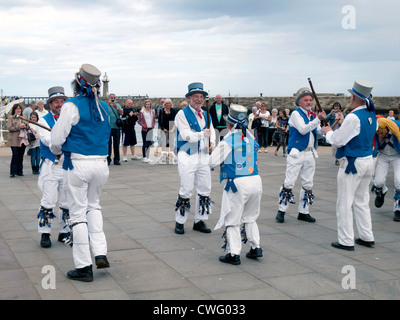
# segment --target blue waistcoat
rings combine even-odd
[[[375,146],[377,150],[382,150],[388,145],[395,149],[398,154],[400,154],[400,143],[395,135],[392,135],[393,139],[393,144],[390,142],[380,142],[379,138],[376,134],[375,141]],[[395,120],[391,120],[395,122],[395,123],[399,128],[400,130],[400,121]]]
[[[180,134],[178,129],[177,127],[175,131],[176,133],[176,143],[177,151],[181,150],[180,149],[184,150],[187,154],[191,155],[197,153],[198,153],[200,146],[200,141],[192,143],[190,143],[183,139]],[[190,106],[188,106],[183,109],[183,111],[190,127],[192,131],[196,132],[200,132],[203,130],[207,127],[207,120],[204,128],[200,128],[200,126],[198,122],[196,117],[192,111]],[[204,110],[204,114],[207,119],[207,114]],[[212,121],[211,120],[209,116],[208,121]]]
[[[53,162],[55,161],[56,157],[50,150],[49,147],[43,144],[41,140],[40,143],[40,157],[44,159],[48,159]],[[43,118],[51,129],[53,128],[55,124],[55,120],[53,114],[50,112],[43,117]]]
[[[365,108],[353,111],[353,114],[359,118],[361,127],[360,128],[360,133],[349,141],[346,145],[338,149],[336,154],[336,158],[340,159],[341,158],[346,157],[348,161],[348,166],[345,172],[348,174],[351,173],[357,173],[354,163],[357,157],[366,157],[372,155],[373,153],[372,145],[375,134],[376,133],[377,125],[376,113]]]
[[[111,129],[109,121],[108,105],[104,102],[100,101],[101,105],[100,109],[103,115],[104,121],[94,116],[94,112],[89,103],[89,98],[85,96],[79,96],[66,100],[74,103],[78,107],[80,119],[77,124],[71,127],[71,131],[61,149],[66,153],[76,153],[88,156],[97,155],[101,156],[108,155],[108,143],[110,136]],[[98,113],[97,108],[96,111]]]
[[[242,141],[242,132],[235,132],[222,140],[229,144],[232,150],[230,154],[221,165],[220,178],[221,183],[224,179],[228,180],[225,190],[229,191],[231,188],[234,193],[238,191],[233,180],[239,177],[258,175],[257,152],[259,148],[259,144],[251,137],[247,136]]]
[[[293,126],[289,126],[289,132],[288,153],[290,153],[291,149],[294,148],[298,149],[300,152],[305,150],[307,147],[309,143],[310,136],[310,132],[309,132],[304,135],[303,135],[294,127]],[[307,124],[316,118],[312,114],[310,117],[310,121],[307,116],[300,108],[297,109],[292,112],[298,112],[303,119],[306,125]],[[317,149],[318,145],[317,132],[317,128],[315,128],[312,132],[312,133],[314,137],[314,149]]]

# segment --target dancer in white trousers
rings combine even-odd
[[[248,122],[246,116],[247,112],[247,108],[239,105],[230,105],[229,114],[224,116],[228,127],[230,131],[218,145],[210,156],[210,166],[214,168],[221,164],[221,182],[226,179],[227,182],[223,192],[220,218],[214,230],[221,228],[224,224],[226,228],[225,233],[227,254],[218,258],[222,262],[236,265],[240,265],[240,255],[242,247],[242,242],[248,242],[251,248],[245,256],[251,259],[255,259],[263,256],[260,244],[260,236],[258,226],[256,221],[260,212],[260,205],[262,194],[262,183],[261,178],[258,174],[257,157],[257,153],[259,146],[252,135],[247,129]],[[242,223],[244,225],[242,229],[240,227]]]
[[[394,216],[393,220],[399,222],[400,220],[400,121],[388,119],[383,117],[377,119],[379,127],[376,133],[374,141],[375,148],[378,153],[376,161],[375,172],[373,178],[373,184],[372,191],[375,191],[376,197],[374,202],[376,207],[379,208],[384,204],[384,199],[388,189],[386,185],[386,180],[390,165],[393,167],[394,179],[394,184],[395,190],[393,199],[394,201]]]
[[[99,78],[101,73],[97,68],[89,64],[84,64],[76,75],[73,87],[76,97],[69,99],[64,105],[59,119],[53,129],[50,148],[53,153],[58,154],[63,153],[65,157],[63,167],[67,171],[66,178],[67,197],[70,210],[70,223],[73,239],[73,254],[75,269],[68,272],[67,277],[73,280],[78,280],[88,282],[93,280],[91,252],[93,254],[97,268],[106,268],[110,267],[107,257],[107,244],[105,235],[103,231],[103,219],[99,202],[101,191],[108,179],[109,171],[107,162],[108,150],[108,142],[110,135],[109,110],[107,104],[98,99],[100,84]]]
[[[299,199],[298,208],[298,220],[300,220],[312,223],[316,221],[309,213],[309,207],[313,204],[314,196],[312,192],[313,183],[313,179],[315,171],[315,158],[318,158],[317,150],[318,144],[318,137],[323,135],[320,129],[320,121],[326,117],[324,110],[317,115],[311,111],[314,99],[313,93],[307,88],[302,88],[297,91],[296,98],[296,105],[300,107],[292,112],[289,122],[289,135],[287,164],[285,178],[283,185],[280,189],[278,209],[276,221],[283,224],[285,215],[289,205],[295,203],[292,191],[299,174],[300,174],[302,186]]]
[[[330,244],[335,248],[351,251],[354,251],[354,242],[367,247],[374,247],[374,240],[369,203],[370,198],[369,194],[371,181],[374,169],[374,161],[372,155],[372,145],[374,136],[378,127],[375,110],[371,97],[372,85],[364,81],[355,81],[352,89],[348,90],[351,94],[351,103],[354,108],[345,119],[342,114],[339,115],[341,127],[333,132],[330,126],[323,127],[322,129],[326,135],[327,142],[338,147],[336,158],[338,158],[340,164],[337,179],[337,199],[336,208],[338,235],[338,241]],[[360,238],[354,239],[353,218],[355,220],[358,232]]]
[[[211,212],[211,201],[210,197],[211,189],[211,176],[209,164],[209,154],[212,150],[215,144],[215,132],[211,122],[211,118],[202,108],[207,92],[204,91],[202,83],[197,82],[189,84],[186,96],[189,101],[189,105],[178,112],[175,118],[177,156],[178,160],[178,169],[180,180],[180,187],[176,204],[175,213],[175,233],[180,235],[184,234],[184,225],[190,212],[190,199],[193,193],[195,183],[197,191],[194,214],[195,212],[193,230],[205,233],[210,233],[211,229],[207,227],[204,221],[208,220],[208,216]],[[209,128],[206,127],[209,122]]]
[[[58,222],[60,229],[58,237],[58,241],[63,242],[68,241],[69,229],[68,223],[69,215],[68,205],[65,191],[64,178],[65,173],[62,167],[63,157],[56,159],[56,155],[51,152],[49,148],[51,137],[51,132],[41,127],[37,126],[37,131],[40,142],[40,154],[41,158],[40,169],[40,174],[38,180],[38,186],[42,193],[38,216],[38,231],[41,235],[41,247],[46,248],[51,247],[51,241],[50,239],[52,227],[52,219],[55,218],[54,211],[57,201],[59,205],[58,216]],[[65,101],[68,97],[64,95],[64,88],[59,86],[48,89],[49,97],[47,102],[51,111],[40,119],[38,123],[50,129],[53,128],[60,114],[61,109]]]

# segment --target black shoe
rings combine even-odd
[[[64,239],[67,238],[67,234],[65,233],[59,233],[58,238],[58,242],[60,242],[64,243]]]
[[[200,221],[196,223],[194,223],[193,228],[193,230],[198,231],[204,233],[211,233],[211,229],[207,227],[203,220]]]
[[[393,220],[397,222],[400,222],[400,211],[398,210],[397,209],[394,213],[394,217]]]
[[[51,246],[50,234],[46,233],[42,233],[41,237],[41,241],[40,243],[41,247],[46,248],[52,247]]]
[[[299,220],[308,222],[313,223],[317,220],[308,214],[304,214],[300,213],[299,212],[297,220],[298,219]]]
[[[341,244],[337,242],[333,242],[332,244],[331,242],[331,246],[335,248],[342,249],[348,251],[354,251],[354,246],[347,246],[341,245]]]
[[[229,253],[225,256],[220,256],[218,260],[224,263],[228,263],[234,265],[240,265],[241,261],[240,260],[240,256],[238,255],[233,255],[233,256]]]
[[[251,248],[249,252],[246,255],[247,258],[254,259],[258,258],[263,256],[262,251],[262,249],[260,248],[254,248],[256,249]]]
[[[279,210],[276,216],[276,220],[278,223],[282,223],[284,222],[284,218],[285,212],[283,212]]]
[[[384,202],[384,198],[386,194],[387,193],[379,195],[376,196],[374,204],[375,204],[375,207],[379,208],[383,206]]]
[[[121,164],[119,160],[114,160],[114,165],[121,165]]]
[[[360,238],[356,238],[358,239],[355,239],[355,243],[361,245],[371,248],[373,248],[375,244],[375,242],[373,241],[365,241]]]
[[[108,268],[110,267],[110,265],[106,256],[104,255],[100,255],[95,257],[95,261],[97,268],[97,269]]]
[[[24,176],[24,174],[22,173],[17,173],[17,176]]]
[[[10,178],[14,178],[15,176],[15,174],[10,174]]]
[[[185,233],[184,230],[184,225],[177,222],[176,223],[175,230],[174,230],[176,234],[180,234],[180,235]]]
[[[76,280],[86,282],[92,282],[93,280],[93,278],[92,265],[81,268],[77,268],[73,270],[68,271],[67,276],[68,278],[72,280]]]

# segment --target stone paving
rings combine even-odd
[[[310,213],[318,220],[315,224],[297,221],[297,204],[290,207],[284,224],[275,223],[278,191],[284,179],[285,161],[281,154],[276,158],[271,147],[268,153],[259,154],[259,169],[264,188],[259,225],[264,257],[258,260],[247,259],[244,254],[250,249],[244,244],[239,266],[226,265],[217,260],[222,254],[222,229],[209,234],[202,234],[192,230],[193,214],[185,225],[186,234],[182,236],[174,235],[174,207],[179,187],[179,180],[176,165],[150,165],[138,160],[130,160],[120,166],[110,165],[110,179],[103,190],[101,201],[105,231],[109,247],[108,257],[112,268],[94,271],[94,281],[89,284],[66,279],[66,272],[74,268],[71,249],[57,241],[58,229],[54,228],[51,249],[40,248],[36,217],[41,195],[37,183],[37,177],[31,174],[29,156],[24,159],[24,177],[9,178],[10,148],[0,148],[0,299],[54,300],[84,299],[99,300],[307,300],[363,300],[400,299],[400,223],[393,221],[393,203],[389,194],[383,207],[378,209],[372,204],[375,196],[371,195],[371,208],[376,246],[372,249],[356,245],[354,253],[332,248],[330,243],[337,240],[335,209],[337,169],[329,147],[320,147],[313,189],[316,198]],[[212,172],[213,185],[212,198],[215,203],[208,225],[213,228],[218,220],[223,186],[219,182],[219,168]],[[390,194],[393,189],[393,172],[390,168],[388,183]],[[298,179],[294,192],[298,201],[300,182]],[[355,270],[355,283],[348,280]],[[49,286],[51,279],[55,280],[55,288]]]

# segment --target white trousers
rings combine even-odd
[[[41,166],[40,170],[40,174],[38,180],[38,186],[42,193],[40,205],[48,209],[55,209],[56,204],[58,199],[60,209],[61,208],[68,209],[68,205],[67,200],[65,189],[65,170],[62,169],[62,164],[57,165],[50,161],[51,160],[46,159]],[[63,210],[59,209],[58,214],[58,222],[60,229],[60,233],[68,232],[68,227],[62,219],[62,211]],[[48,225],[40,227],[38,223],[38,233],[51,233],[51,229]]]
[[[309,214],[309,206],[308,202],[304,207],[304,200],[303,202],[304,194],[305,190],[312,190],[313,184],[313,179],[315,171],[315,160],[313,151],[305,151],[297,153],[292,151],[296,149],[292,149],[290,153],[287,157],[287,161],[286,172],[285,176],[284,187],[288,189],[293,189],[294,186],[299,174],[301,179],[302,186],[298,200],[298,213]],[[279,206],[279,210],[285,213],[290,203],[285,204],[283,201]]]
[[[214,230],[218,229],[224,225],[226,226],[227,247],[227,251],[232,254],[239,255],[242,248],[240,225],[244,224],[248,242],[252,248],[260,247],[260,236],[258,226],[256,222],[260,212],[260,205],[262,194],[262,185],[261,176],[254,176],[235,178],[234,182],[238,191],[234,194],[231,190],[227,191],[223,190],[220,218]]]
[[[103,231],[103,221],[100,204],[99,205],[101,191],[108,179],[109,174],[109,170],[106,159],[98,159],[86,160],[72,160],[74,170],[68,170],[66,184],[67,196],[70,212],[70,222],[72,227],[73,241],[73,255],[75,267],[80,268],[87,266],[92,265],[91,252],[95,256],[107,254],[107,244],[105,235]]]
[[[209,153],[200,153],[189,155],[183,151],[178,151],[178,171],[180,179],[180,184],[179,195],[183,198],[191,198],[195,184],[197,193],[194,212],[195,214],[195,221],[200,220],[208,220],[208,214],[201,214],[201,209],[199,205],[199,194],[202,196],[210,196],[211,192],[211,175],[209,163]],[[183,224],[186,222],[189,212],[187,209],[183,217],[178,210],[175,213],[176,222]],[[211,214],[211,207],[210,212]]]
[[[376,160],[375,175],[374,173],[373,184],[377,187],[382,188],[383,193],[387,193],[388,189],[386,185],[386,180],[390,165],[392,164],[394,173],[394,183],[395,189],[400,190],[400,155],[386,155],[382,153],[379,153]],[[395,202],[394,207],[394,211],[398,210],[400,209]]]
[[[374,241],[369,203],[370,197],[370,184],[373,172],[373,160],[370,156],[369,158],[356,158],[355,165],[358,174],[346,174],[345,172],[348,162],[345,158],[340,159],[340,165],[337,177],[337,196],[336,211],[337,217],[338,239],[339,243],[346,246],[354,246],[353,218],[355,220],[359,236],[363,241]]]

